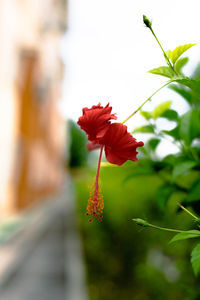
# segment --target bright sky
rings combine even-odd
[[[82,107],[90,107],[100,102],[104,105],[109,102],[113,108],[113,112],[117,114],[119,122],[123,120],[160,86],[166,79],[146,72],[149,70],[165,64],[164,58],[149,29],[144,26],[142,20],[143,13],[153,21],[153,28],[165,50],[173,50],[176,46],[188,43],[195,43],[199,41],[200,2],[196,0],[170,0],[166,1],[156,0],[142,0],[138,1],[130,0],[69,0],[68,23],[68,30],[63,41],[62,55],[66,64],[66,71],[63,89],[63,96],[60,106],[62,113],[65,117],[77,120],[82,113]],[[143,109],[150,110],[163,101],[173,99],[175,94],[167,88],[156,96]],[[186,52],[192,60],[185,69],[188,74],[192,67],[192,63],[199,59],[199,44]],[[130,129],[141,125],[142,118],[139,114],[128,122]],[[186,108],[184,101],[178,98],[171,107],[178,109],[181,114]]]

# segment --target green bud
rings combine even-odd
[[[132,219],[137,225],[145,227],[150,227],[151,225],[146,221],[142,219],[138,218],[134,219]]]
[[[144,14],[143,17],[143,21],[145,25],[149,28],[151,28],[152,23]]]

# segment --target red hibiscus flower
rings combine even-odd
[[[83,108],[83,114],[79,119],[77,123],[86,133],[88,135],[88,139],[94,143],[98,143],[100,138],[102,138],[105,134],[110,124],[110,120],[112,119],[116,119],[118,118],[114,115],[116,114],[111,114],[112,107],[109,106],[109,102],[104,108],[100,103],[96,106],[91,106],[93,107],[89,109],[87,108]]]
[[[102,214],[104,205],[102,196],[100,191],[99,182],[99,177],[102,154],[104,148],[106,158],[110,163],[115,164],[120,166],[128,160],[137,161],[137,157],[136,156],[138,152],[136,151],[137,147],[141,147],[144,145],[143,142],[137,142],[135,138],[131,134],[127,132],[127,126],[120,123],[110,123],[110,119],[116,119],[115,114],[111,114],[112,107],[109,107],[108,103],[104,108],[99,104],[96,106],[92,106],[92,109],[84,108],[83,111],[83,116],[81,116],[77,122],[84,131],[88,134],[88,138],[91,142],[87,144],[87,148],[89,151],[94,150],[100,148],[100,154],[98,163],[97,172],[94,184],[91,188],[90,198],[88,202],[87,209],[87,215],[91,217],[89,221],[91,222],[95,217],[100,221],[102,220]]]
[[[102,139],[101,142],[105,147],[105,154],[106,158],[110,163],[115,164],[120,166],[128,160],[136,161],[138,160],[136,156],[138,152],[136,150],[137,147],[141,147],[144,145],[143,142],[137,142],[135,138],[128,132],[127,131],[127,126],[124,125],[120,123],[114,123],[109,126],[109,128]]]

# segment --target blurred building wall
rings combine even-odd
[[[59,54],[61,38],[66,29],[66,0],[0,0],[0,39],[1,43],[0,52],[0,216],[25,208],[40,198],[56,190],[59,186],[63,173],[62,163],[64,136],[63,132],[64,128],[62,120],[57,110],[57,105],[60,95],[63,66]]]

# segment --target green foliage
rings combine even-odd
[[[197,44],[184,44],[186,45],[182,45],[177,47],[172,51],[169,50],[168,55],[169,59],[171,60],[173,64],[175,64],[177,60],[182,54],[193,46]]]
[[[156,199],[158,204],[161,209],[162,210],[164,211],[166,207],[167,202],[174,191],[174,187],[166,183],[167,184],[164,184],[158,188],[156,195]]]
[[[151,150],[155,151],[155,150],[159,144],[160,143],[160,139],[156,138],[153,138],[149,140],[148,143],[148,148]]]
[[[163,186],[160,187],[157,193],[157,200],[160,208],[164,209],[167,204],[168,200],[174,192],[181,191],[185,193],[185,202],[199,201],[200,193],[199,182],[196,182],[191,175],[195,171],[200,175],[200,152],[198,147],[193,147],[192,144],[200,145],[196,142],[200,142],[200,111],[197,105],[199,101],[200,95],[198,99],[196,93],[195,98],[193,92],[197,93],[199,86],[199,81],[191,78],[186,78],[184,79],[180,79],[174,80],[182,84],[178,86],[172,85],[170,87],[185,99],[189,103],[190,108],[187,112],[180,116],[178,114],[175,110],[170,110],[171,101],[166,101],[160,104],[151,112],[145,112],[143,115],[148,123],[144,128],[148,127],[146,126],[154,127],[154,137],[146,143],[145,149],[143,150],[143,154],[148,157],[149,155],[149,151],[155,151],[158,144],[167,136],[172,137],[174,142],[179,146],[180,150],[176,155],[176,158],[169,161],[163,158],[163,162],[165,162],[161,167],[158,174],[162,174],[163,181]],[[157,119],[161,117],[169,120],[167,121],[175,121],[176,123],[175,127],[171,130],[163,130],[157,127]],[[153,164],[156,165],[157,161],[154,160]],[[153,117],[154,122],[151,122]],[[136,130],[135,132],[140,132]]]
[[[143,126],[139,127],[137,127],[131,132],[134,133],[154,133],[154,126],[150,124],[148,125]]]
[[[180,74],[181,74],[182,70],[182,68],[186,65],[189,60],[189,59],[188,57],[184,57],[179,59],[178,59],[175,64],[174,67],[176,72]]]
[[[155,68],[149,71],[150,73],[167,77],[168,78],[175,80],[175,79],[182,81],[182,82],[178,82],[185,85],[189,87],[192,87],[190,86],[195,84],[190,82],[189,78],[179,78],[179,75],[182,75],[182,69],[188,61],[188,57],[182,58],[180,58],[181,55],[189,49],[196,44],[186,44],[176,47],[173,51],[169,50],[165,52],[164,51],[164,55],[168,64],[168,66],[163,66]],[[173,66],[171,65],[170,61],[172,62]],[[184,81],[181,80],[186,80]]]
[[[178,114],[175,110],[169,109],[168,109],[162,113],[160,117],[165,118],[171,121],[177,121],[178,119]]]
[[[195,275],[197,275],[200,271],[200,242],[193,250],[191,254],[191,261],[192,265]]]
[[[185,51],[191,48],[195,44],[187,44],[176,48],[172,51],[168,51],[167,55],[172,63],[171,68],[169,63],[165,66],[151,70],[151,73],[171,78],[169,88],[181,96],[186,101],[189,106],[188,110],[183,115],[178,115],[177,111],[171,109],[172,101],[166,101],[160,104],[152,111],[144,111],[140,113],[146,121],[146,125],[141,128],[137,128],[133,133],[149,131],[154,136],[146,143],[142,152],[145,159],[145,165],[140,160],[140,166],[143,166],[143,173],[152,171],[152,174],[155,174],[161,178],[162,183],[158,188],[155,194],[155,198],[159,208],[163,214],[167,214],[167,210],[173,199],[178,199],[175,201],[184,203],[185,207],[189,206],[196,211],[200,215],[200,121],[200,69],[199,65],[194,72],[194,77],[187,77],[182,73],[182,69],[188,61],[188,58],[179,58]],[[166,137],[170,137],[173,143],[177,145],[177,154],[173,155],[168,155],[159,160],[156,154],[157,147]],[[200,230],[191,230],[180,232],[173,237],[171,242],[187,239],[200,237]],[[200,243],[193,249],[191,261],[195,275],[200,272]],[[158,126],[157,121],[160,118],[166,118],[170,124],[171,121],[175,122],[174,128],[170,130],[163,130]],[[182,206],[183,209],[192,216],[195,222],[197,218],[185,208]],[[135,168],[133,173],[137,174],[137,168]],[[199,228],[199,222],[197,225]]]
[[[79,127],[76,123],[69,119],[68,124],[69,137],[70,141],[69,154],[68,164],[70,168],[85,166],[87,163],[88,156],[88,152],[86,148],[87,139],[85,134]]]
[[[200,201],[200,179],[198,179],[193,185],[189,191],[188,195],[186,199],[187,202],[193,202]]]
[[[169,130],[162,130],[162,134],[163,133],[170,136],[176,140],[179,141],[180,139],[179,131],[179,127],[177,125],[174,129],[167,131]]]
[[[160,104],[153,110],[152,115],[154,119],[158,119],[157,118],[162,116],[168,109],[169,111],[169,109],[171,105],[172,101],[168,101],[164,102]]]
[[[193,238],[200,238],[200,231],[198,230],[187,230],[189,231],[181,232],[177,234],[171,239],[170,243],[180,240],[188,239]]]
[[[175,84],[171,84],[170,83],[169,88],[173,90],[181,96],[190,104],[192,103],[192,95],[191,91],[188,91],[188,89],[186,87],[182,86],[181,87]]]
[[[153,170],[149,165],[148,167],[144,168],[146,167],[139,168],[137,167],[132,170],[130,175],[126,176],[125,180],[123,181],[125,182],[135,177],[142,176],[144,177],[145,176],[151,175],[153,171]]]
[[[200,94],[200,80],[198,80],[190,78],[179,78],[181,79],[177,78],[179,79],[174,79],[173,81],[181,84],[182,85],[183,85],[191,89],[191,91],[195,93],[199,98]]]
[[[160,214],[155,201],[155,194],[162,181],[152,170],[143,176],[135,176],[124,181],[135,170],[141,170],[148,165],[147,160],[140,160],[135,164],[130,162],[119,168],[106,167],[101,169],[102,190],[105,205],[103,222],[99,224],[98,222],[89,223],[86,215],[85,215],[87,202],[89,194],[88,187],[92,182],[95,172],[96,164],[93,170],[89,170],[76,178],[77,196],[77,209],[79,221],[79,226],[83,243],[83,249],[89,296],[91,300],[97,300],[134,299],[142,297],[142,299],[154,299],[158,300],[161,298],[165,300],[177,299],[181,299],[185,300],[190,299],[185,291],[180,285],[184,285],[192,287],[193,293],[198,292],[199,283],[194,281],[192,269],[188,261],[188,249],[190,240],[181,243],[167,244],[170,238],[172,233],[166,233],[166,235],[159,231],[144,227],[147,223],[141,221],[144,226],[139,230],[131,221],[133,217],[137,215],[162,225],[168,225],[180,227],[184,224],[186,227],[191,225],[190,219],[184,214],[180,214],[177,219],[175,211],[166,218],[164,214]],[[177,277],[173,278],[173,273],[177,274]],[[164,270],[171,270],[169,274]]]
[[[182,138],[186,145],[191,145],[192,141],[196,138],[200,137],[200,111],[196,109],[191,109],[183,115],[181,116],[179,124],[180,124],[179,129],[179,134],[181,138]]]
[[[193,170],[193,167],[197,165],[197,162],[195,161],[185,160],[187,161],[182,161],[174,165],[172,173],[172,178],[175,180],[178,176],[183,175],[187,172],[191,170],[192,168]]]
[[[147,120],[149,120],[152,116],[150,112],[146,111],[141,111],[140,114]]]
[[[172,69],[166,66],[162,66],[157,68],[156,68],[149,71],[149,73],[150,73],[163,76],[170,78],[172,78],[174,76],[174,72],[171,70]]]

